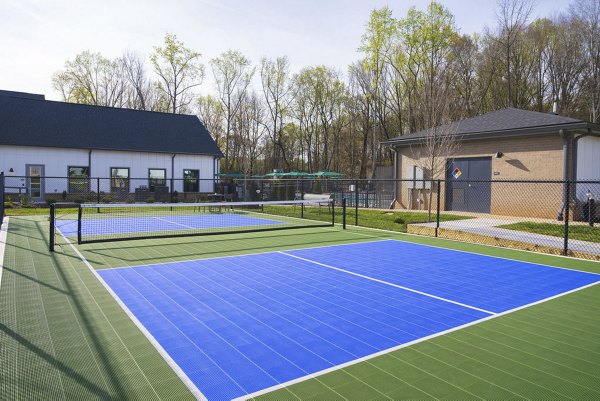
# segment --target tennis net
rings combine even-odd
[[[235,233],[298,228],[332,226],[335,221],[335,210],[333,200],[329,199],[313,200],[246,202],[184,203],[162,204],[80,204],[76,210],[76,214],[60,214],[51,209],[51,229],[68,238],[76,239],[79,244],[88,243],[153,238]]]

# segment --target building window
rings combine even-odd
[[[111,192],[129,192],[129,168],[111,168]]]
[[[184,187],[184,192],[199,192],[199,170],[183,169]]]
[[[85,166],[68,166],[68,193],[85,193],[89,192],[89,167]]]
[[[148,184],[151,191],[154,191],[156,186],[162,187],[166,186],[166,169],[148,169]]]

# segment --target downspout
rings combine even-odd
[[[559,131],[559,136],[563,138],[563,201],[557,215],[557,220],[562,221],[564,217],[565,213],[565,206],[568,200],[566,192],[567,181],[569,181],[569,164],[570,160],[569,153],[569,143],[570,139],[568,134],[561,128]]]
[[[91,166],[92,154],[92,149],[89,149],[88,154],[88,178],[90,178],[92,174],[91,175],[92,170]]]
[[[395,146],[394,149],[394,169],[393,173],[394,185],[394,198],[390,205],[390,209],[393,209],[397,201],[398,193],[398,184],[397,180],[398,174],[398,150]]]
[[[170,198],[170,202],[173,202],[174,184],[174,160],[176,156],[176,154],[174,154],[172,155],[171,164],[171,183]]]

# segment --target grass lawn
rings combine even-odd
[[[47,207],[5,207],[5,215],[10,216],[23,216],[44,215],[49,215],[49,208]]]
[[[504,228],[514,230],[559,237],[563,237],[564,233],[564,226],[560,224],[542,223],[530,222],[522,222],[499,226],[500,228]],[[591,227],[587,225],[571,225],[569,228],[569,238],[572,239],[600,243],[600,227]]]
[[[407,232],[407,225],[417,223],[427,223],[427,212],[410,212],[386,210],[368,209],[358,209],[358,225],[362,227],[375,228],[399,232]],[[331,217],[326,207],[317,208],[315,207],[307,207],[304,211],[304,217],[308,219],[330,221]],[[298,211],[293,208],[270,206],[264,208],[265,213],[289,216],[294,217],[298,216]],[[468,219],[472,217],[447,214],[440,214],[440,221],[447,221]],[[351,225],[355,224],[355,208],[347,208],[347,224]],[[336,213],[336,223],[342,224],[341,208],[337,207],[335,211]],[[435,213],[432,213],[431,218],[434,223],[435,220]]]

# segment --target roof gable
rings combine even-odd
[[[216,144],[204,126],[196,116],[171,114],[109,107],[86,105],[0,95],[0,144],[32,146],[115,150],[213,155],[219,157],[223,156]]]
[[[558,132],[559,129],[568,127],[577,128],[583,125],[589,125],[583,120],[562,116],[550,113],[545,113],[512,108],[506,108],[458,121],[447,125],[439,127],[453,135],[461,136],[465,138],[471,137],[475,138],[482,137],[501,137],[516,133],[548,132],[554,129]],[[421,131],[398,137],[385,142],[392,145],[417,141],[426,137],[433,131],[430,129]]]

